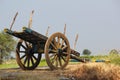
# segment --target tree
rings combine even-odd
[[[91,51],[87,49],[84,49],[83,51],[83,55],[90,55],[91,53]]]
[[[14,50],[16,42],[13,38],[13,37],[3,32],[0,32],[0,64],[2,62],[4,58],[10,56],[10,53]]]
[[[119,53],[116,49],[112,49],[114,50],[111,50],[109,54],[119,54]]]

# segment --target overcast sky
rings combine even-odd
[[[16,21],[12,29],[13,30],[19,31],[23,29],[21,28],[28,25],[29,17],[32,10],[35,10],[35,12],[33,16],[33,21],[32,28],[40,33],[45,35],[47,27],[49,26],[51,27],[49,31],[49,36],[53,33],[58,31],[63,32],[64,26],[64,24],[67,24],[67,30],[66,34],[71,46],[72,49],[73,47],[74,42],[75,38],[75,36],[78,32],[79,36],[79,40],[78,38],[77,46],[76,50],[82,53],[83,50],[85,49],[89,49],[92,53],[93,54],[103,54],[108,53],[111,49],[115,49],[119,50],[120,48],[120,0],[0,0],[0,28],[1,32],[4,28],[9,28],[13,18],[16,12],[18,12],[19,13],[17,17]]]

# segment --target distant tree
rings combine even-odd
[[[13,37],[3,32],[0,32],[0,63],[2,63],[3,59],[11,55],[9,54],[14,50],[16,42],[13,38]]]
[[[119,54],[119,52],[115,49],[114,49],[110,51],[109,54]]]
[[[87,49],[84,49],[83,51],[83,55],[90,55],[91,53],[91,51]]]

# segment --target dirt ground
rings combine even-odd
[[[64,80],[68,79],[64,77],[63,74],[70,69],[66,68],[65,70],[56,70],[52,71],[48,68],[50,67],[38,67],[37,69],[28,71],[21,70],[20,68],[16,68],[4,69],[0,69],[0,80]]]

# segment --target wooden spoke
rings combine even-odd
[[[57,49],[55,45],[51,42],[50,44],[51,44],[54,49]]]
[[[53,65],[56,59],[58,57],[55,55],[51,62],[52,62]]]
[[[27,48],[29,47],[27,42],[25,41],[24,41]]]
[[[28,58],[26,57],[24,61],[24,66],[26,63]]]
[[[65,45],[67,46],[62,47],[62,50],[64,50],[69,46]]]
[[[62,66],[61,57],[59,55],[59,62],[60,66]]]
[[[51,62],[53,65],[55,61],[54,57]]]
[[[18,51],[21,53],[25,53],[25,51]]]
[[[64,40],[62,38],[62,42],[60,47],[61,49],[64,43]]]
[[[53,43],[56,47],[57,45],[57,43],[55,38],[53,38]]]
[[[34,65],[34,62],[32,56],[31,59],[32,65]]]
[[[30,58],[28,57],[27,67],[31,66],[30,65]]]
[[[60,48],[60,37],[59,36],[57,37],[58,41],[57,44],[57,48]]]
[[[55,66],[58,67],[58,57],[56,57],[56,62]]]
[[[25,53],[20,59],[24,59],[22,58],[26,57]]]
[[[65,63],[66,61],[66,59],[62,56],[61,55],[61,60],[62,58]]]
[[[55,54],[50,55],[50,58],[54,57],[54,55],[55,57],[57,53],[53,53]]]
[[[63,52],[63,56],[66,56],[70,53],[65,52]]]
[[[58,35],[57,39],[58,37],[58,43],[60,43],[60,37]]]
[[[50,59],[50,60],[53,65],[55,61],[54,59],[56,59],[54,58],[56,57]]]
[[[22,44],[21,45],[26,51],[27,48]]]
[[[33,54],[33,58],[37,61],[37,59]]]
[[[57,51],[55,50],[49,50],[49,53],[57,53]]]

